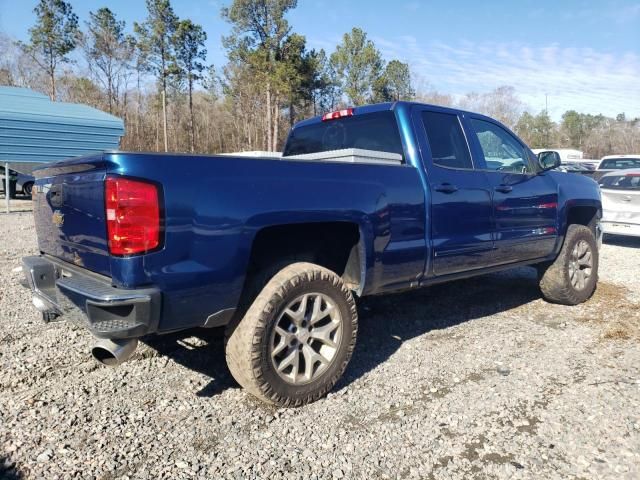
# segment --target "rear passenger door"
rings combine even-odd
[[[474,161],[462,125],[462,115],[447,109],[416,106],[413,112],[414,125],[427,178],[430,200],[430,213],[431,267],[427,266],[426,276],[440,276],[488,266],[491,262],[493,243],[492,236],[493,228],[491,194],[488,182],[483,172],[474,169]]]
[[[484,117],[470,114],[465,119],[471,146],[477,160],[476,168],[483,170],[490,185],[493,202],[493,212],[495,220],[495,265],[540,258],[548,255],[553,251],[557,237],[557,219],[558,195],[556,182],[546,173],[539,174],[534,155],[518,138],[498,123]]]

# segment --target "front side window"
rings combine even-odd
[[[471,122],[480,144],[484,155],[487,170],[503,171],[510,173],[527,173],[531,171],[530,164],[528,160],[527,150],[507,131],[501,127],[493,123],[477,119],[472,119]]]
[[[425,130],[431,151],[433,164],[447,168],[464,169],[472,169],[473,165],[467,143],[459,121],[457,115],[437,112],[425,111],[422,115]]]

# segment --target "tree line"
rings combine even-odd
[[[308,48],[305,36],[294,32],[286,15],[297,6],[297,0],[233,0],[219,13],[231,26],[231,33],[222,39],[228,63],[215,67],[207,62],[206,31],[191,19],[181,19],[174,11],[170,0],[146,0],[147,17],[133,24],[131,30],[108,6],[92,11],[82,25],[69,2],[62,0],[39,0],[34,10],[34,22],[26,42],[15,42],[5,35],[0,35],[0,51],[5,52],[0,59],[0,84],[22,86],[45,92],[53,99],[88,104],[122,117],[126,126],[122,149],[155,151],[228,152],[246,150],[279,150],[291,125],[298,120],[346,106],[386,101],[413,100],[447,106],[457,106],[493,116],[515,130],[532,147],[571,147],[581,149],[594,158],[610,153],[640,152],[640,119],[627,119],[622,113],[615,118],[567,111],[559,124],[553,122],[544,110],[535,115],[528,112],[512,87],[504,86],[487,93],[470,93],[458,99],[423,85],[417,88],[409,65],[397,59],[386,62],[375,44],[362,29],[355,27],[344,35],[333,52]]]

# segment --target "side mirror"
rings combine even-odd
[[[559,154],[555,151],[545,151],[538,153],[538,163],[542,171],[546,171],[554,169],[561,165],[561,159]]]

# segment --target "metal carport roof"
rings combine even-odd
[[[12,87],[0,87],[0,164],[10,163],[10,168],[23,173],[29,173],[39,165],[72,157],[86,155],[112,149],[118,149],[121,138],[124,134],[124,122],[119,118],[86,105],[51,101],[47,96],[24,88]]]
[[[32,163],[46,163],[71,157],[85,155],[119,147],[120,138],[124,133],[124,122],[117,117],[85,105],[50,101],[47,96],[24,88],[10,87],[0,87],[0,162],[11,162],[14,169],[19,171],[32,170]]]

